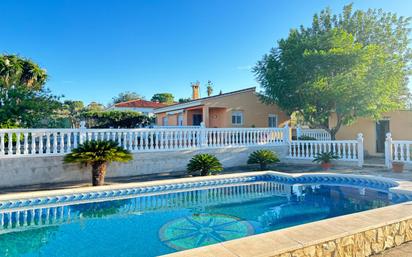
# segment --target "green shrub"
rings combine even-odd
[[[313,162],[319,163],[320,164],[325,163],[329,163],[333,160],[335,159],[339,159],[339,156],[336,155],[332,152],[321,152],[323,153],[318,153],[314,159]]]
[[[65,163],[79,163],[92,166],[92,182],[93,186],[99,186],[103,185],[106,173],[108,163],[113,162],[127,162],[133,159],[132,155],[129,151],[118,145],[118,143],[114,141],[107,140],[103,141],[97,140],[93,140],[91,141],[87,141],[72,150],[69,154],[65,155],[64,160]]]
[[[318,140],[314,137],[309,136],[305,135],[303,135],[299,137],[298,140],[305,140],[303,141],[307,140],[312,141]]]
[[[258,150],[251,153],[248,159],[247,163],[250,164],[259,164],[261,170],[265,170],[268,164],[276,163],[280,161],[278,157],[275,152],[269,150],[261,149],[263,150]]]
[[[187,166],[187,171],[190,173],[200,173],[201,176],[205,176],[209,175],[216,174],[223,170],[222,165],[218,159],[214,155],[208,154],[198,154],[194,156],[193,156],[191,160],[189,162]]]
[[[134,128],[142,126],[148,126],[154,122],[154,118],[143,115],[141,113],[132,111],[115,111],[90,111],[84,112],[80,114],[80,119],[84,119],[86,121],[87,127],[92,128],[107,128],[111,127],[116,128],[120,127],[121,128]]]

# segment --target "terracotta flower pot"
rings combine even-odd
[[[404,163],[402,162],[393,162],[392,164],[392,168],[393,172],[398,173],[404,172],[403,171],[404,167]]]
[[[332,164],[330,163],[321,163],[321,167],[325,170],[329,170],[332,166]]]

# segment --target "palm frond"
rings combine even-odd
[[[79,163],[88,164],[100,162],[126,162],[132,160],[132,156],[130,152],[122,147],[118,146],[117,142],[108,140],[92,140],[79,145],[77,148],[73,149],[71,153],[67,154],[64,158],[64,162],[69,163]]]

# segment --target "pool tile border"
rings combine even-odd
[[[348,185],[385,190],[392,188],[396,189],[401,185],[394,180],[369,176],[323,173],[308,173],[288,174],[271,171],[264,172],[257,172],[223,175],[211,177],[198,177],[179,179],[112,185],[97,187],[31,192],[19,193],[0,195],[0,211],[5,209],[10,210],[54,204],[71,203],[78,203],[95,200],[100,201],[131,197],[143,194],[151,194],[171,192],[177,190],[185,190],[224,185],[261,181],[273,181],[281,183],[298,184],[304,184],[319,183],[333,185]],[[409,196],[408,191],[398,189],[398,194],[394,191],[393,193],[400,197],[409,197],[406,200],[412,200],[412,194]]]

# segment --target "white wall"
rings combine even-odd
[[[228,168],[246,165],[247,159],[250,153],[258,149],[269,149],[277,152],[280,158],[284,158],[287,154],[288,146],[265,146],[261,147],[241,147],[193,150],[189,150],[158,152],[134,153],[134,160],[127,163],[113,163],[109,165],[107,177],[121,177],[134,176],[148,174],[175,172],[182,172],[186,170],[186,165],[193,155],[200,153],[208,153],[216,155],[222,163],[224,167]],[[75,182],[87,182],[91,181],[91,176],[90,167],[85,167],[75,164],[63,164],[63,157],[21,157],[17,158],[0,159],[0,188],[48,183]]]

